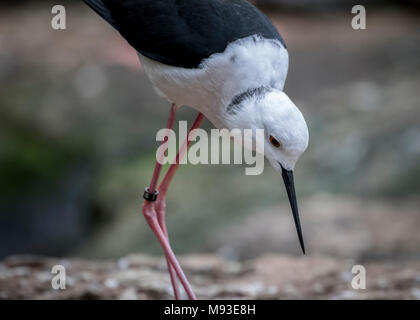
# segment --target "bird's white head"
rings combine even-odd
[[[250,89],[234,97],[226,109],[227,114],[226,119],[227,126],[231,128],[248,129],[264,129],[264,140],[260,141],[254,137],[253,145],[256,150],[264,150],[264,154],[276,171],[282,175],[286,188],[303,252],[305,252],[297,205],[294,183],[293,171],[296,163],[299,158],[306,149],[308,145],[309,135],[307,125],[301,112],[285,93],[276,89],[265,87]]]
[[[264,154],[276,171],[282,173],[282,167],[292,172],[298,159],[307,148],[309,139],[308,128],[301,112],[285,93],[276,89],[264,87],[248,89],[248,90],[234,97],[226,109],[226,124],[228,128],[251,129],[263,129],[265,134],[264,145],[261,145],[262,141],[254,138],[253,145],[258,150],[264,150]]]
[[[255,101],[255,107],[261,118],[261,124],[265,132],[264,147],[264,153],[267,158],[275,169],[280,172],[282,168],[289,170],[293,170],[298,159],[307,148],[309,136],[307,126],[302,114],[300,111],[284,92],[272,90]]]

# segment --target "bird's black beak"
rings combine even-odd
[[[282,170],[282,174],[283,180],[284,181],[288,196],[293,215],[294,220],[298,235],[303,254],[305,254],[305,248],[300,221],[297,202],[294,184],[294,180],[293,171],[289,170],[287,170],[281,166]]]

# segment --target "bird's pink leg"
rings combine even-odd
[[[164,155],[164,150],[162,149],[160,154],[158,156],[158,160],[155,165],[154,171],[152,177],[151,184],[150,182],[149,190],[151,193],[155,192],[159,177],[162,168],[162,164]],[[177,108],[175,104],[172,104],[171,109],[166,128],[168,134],[170,129],[172,129],[174,125],[176,112],[176,108]],[[167,134],[165,139],[162,143],[162,145],[168,142],[168,136]]]
[[[143,205],[143,213],[149,225],[156,236],[162,247],[164,251],[166,257],[169,262],[174,269],[180,280],[190,300],[196,300],[196,297],[190,285],[171,248],[169,243],[162,230],[160,226],[157,218],[157,214],[153,205],[149,202],[145,201]]]
[[[153,193],[155,192],[158,180],[162,167],[162,160],[164,156],[164,150],[163,148],[158,156],[158,161],[156,162],[149,189],[150,192]],[[171,264],[169,260],[165,253],[166,262],[167,260],[167,265],[170,276],[171,284],[173,288],[175,300],[180,300],[180,294],[176,277],[176,273]],[[170,113],[166,127],[168,131],[173,128],[175,120],[176,110],[176,105],[172,104]],[[162,223],[160,226],[163,232],[168,240],[168,237],[166,228],[166,224]],[[154,206],[154,203],[146,200],[145,203],[147,202]],[[169,139],[167,137],[162,144],[166,143]],[[160,223],[160,219],[158,219],[159,224]],[[168,137],[168,135],[165,136]]]
[[[190,299],[196,299],[196,297],[184,273],[171,248],[169,243],[165,219],[165,198],[169,183],[172,179],[179,165],[179,160],[182,158],[191,142],[187,138],[181,147],[176,157],[175,163],[171,165],[162,182],[159,188],[159,195],[156,202],[145,201],[143,205],[143,213],[149,225],[157,237],[164,250],[165,256],[168,264],[168,268],[171,276],[171,282],[174,289],[174,294],[176,299],[179,299],[179,293],[176,281],[175,272],[178,276],[187,294]],[[156,164],[151,183],[149,188],[149,192],[153,193],[159,177],[162,166],[162,161],[158,161]],[[193,125],[188,133],[187,137],[191,137],[191,131],[199,127],[204,117],[200,112]],[[176,108],[174,104],[171,110],[171,114],[168,120],[167,128],[172,128],[174,123]],[[159,159],[163,159],[163,153],[158,155]],[[160,194],[161,190],[165,192]],[[166,139],[163,143],[167,141]]]
[[[183,142],[183,144],[177,154],[175,163],[172,164],[168,170],[158,189],[161,199],[165,199],[165,197],[169,187],[169,185],[175,174],[179,166],[179,162],[185,154],[188,148],[191,143],[190,139],[192,138],[191,131],[198,128],[204,118],[204,114],[200,113],[195,120],[189,132],[188,132],[186,141]]]
[[[191,131],[199,127],[204,117],[200,112],[195,121],[189,131],[187,135],[187,139],[183,143],[177,155],[174,163],[170,167],[167,172],[158,189],[159,195],[156,201],[156,206],[153,208],[156,210],[158,222],[162,230],[162,232],[165,236],[166,234],[167,244],[170,250],[169,239],[167,235],[166,221],[165,207],[166,209],[166,194],[168,190],[169,185],[175,173],[179,166],[179,162],[185,154],[186,151],[191,143],[192,133]],[[182,284],[190,299],[196,299],[194,294],[189,283],[184,274],[174,254],[173,257],[174,261],[173,268],[179,268],[181,273],[177,272]]]

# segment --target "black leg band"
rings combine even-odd
[[[153,193],[152,194],[149,190],[149,187],[147,187],[144,192],[143,197],[145,200],[152,201],[150,202],[156,201],[157,198],[159,193],[157,190]]]

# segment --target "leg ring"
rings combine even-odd
[[[159,193],[157,190],[153,193],[149,191],[149,187],[147,187],[144,192],[143,197],[145,200],[153,202],[156,201],[157,198]]]

